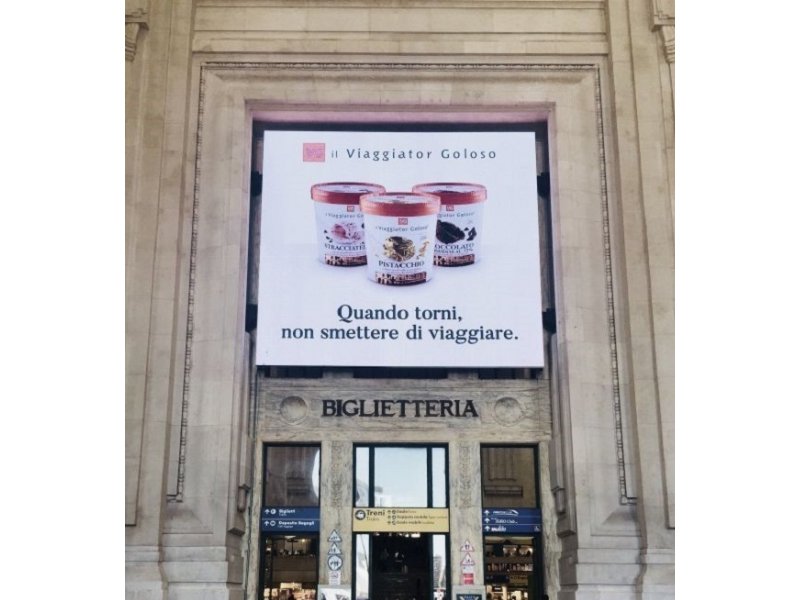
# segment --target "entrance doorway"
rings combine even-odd
[[[417,534],[385,533],[383,534],[374,534],[372,542],[375,559],[371,575],[372,589],[372,599],[377,600],[422,600],[430,597],[431,589],[431,574],[430,541],[427,535]]]
[[[353,532],[354,559],[353,564],[354,600],[445,600],[449,587],[449,521],[447,475],[447,446],[443,444],[422,445],[356,444],[354,448],[354,493]]]
[[[447,564],[447,536],[443,534],[417,533],[375,533],[355,535],[356,555],[355,575],[356,583],[356,600],[444,600],[448,589]]]

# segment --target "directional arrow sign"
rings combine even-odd
[[[262,517],[266,518],[302,519],[320,519],[320,511],[319,507],[286,507],[280,506],[278,507],[263,507]]]
[[[484,532],[497,533],[531,533],[542,531],[541,520],[541,512],[539,509],[527,508],[496,508],[494,509],[484,509],[483,514],[482,522]]]
[[[538,533],[542,531],[542,526],[539,524],[518,524],[514,525],[485,525],[483,529],[485,533]]]
[[[261,530],[271,532],[312,532],[319,531],[320,517],[320,511],[318,507],[264,507],[262,513]]]

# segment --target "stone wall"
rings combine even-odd
[[[674,598],[674,292],[673,113],[674,7],[667,0],[499,0],[379,1],[182,0],[154,3],[141,0],[126,3],[126,328],[126,532],[127,598],[254,598],[251,508],[259,470],[254,456],[264,435],[257,411],[251,337],[245,330],[252,121],[275,115],[334,115],[349,111],[388,120],[413,112],[446,119],[547,120],[549,137],[556,331],[550,346],[547,417],[530,425],[549,465],[546,527],[551,598]],[[265,379],[268,393],[304,396],[309,383]],[[500,398],[508,382],[481,382],[481,393]],[[476,381],[450,378],[445,385],[456,392],[475,389]],[[451,442],[451,459],[477,451]],[[320,384],[342,390],[343,380],[327,378]],[[373,380],[362,385],[378,392],[388,384]],[[402,381],[403,391],[421,383]]]

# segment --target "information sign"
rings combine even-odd
[[[467,585],[453,585],[453,598],[456,600],[485,600],[485,593],[482,586],[477,586],[473,584]]]
[[[445,533],[449,531],[449,510],[445,508],[355,508],[353,512],[353,532],[436,532]]]
[[[319,507],[264,507],[262,511],[261,520],[261,531],[268,532],[314,532],[319,531],[320,525],[320,511]]]
[[[482,526],[485,533],[537,533],[542,531],[541,517],[541,513],[540,509],[528,508],[487,508],[482,512]]]
[[[328,568],[332,571],[337,571],[341,570],[343,562],[342,558],[338,555],[329,555],[327,561]]]

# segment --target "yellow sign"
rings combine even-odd
[[[445,508],[354,508],[353,513],[353,532],[431,532],[444,533],[449,532],[449,510]]]
[[[509,585],[517,587],[524,587],[528,585],[528,575],[522,575],[514,574],[509,576]]]

